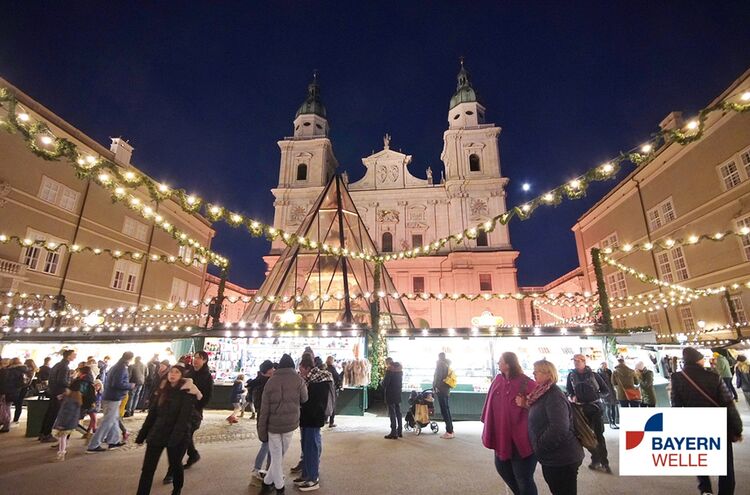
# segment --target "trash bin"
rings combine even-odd
[[[46,398],[28,397],[24,401],[27,407],[26,437],[39,437],[43,421],[50,402],[50,400]]]

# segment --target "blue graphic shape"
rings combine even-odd
[[[663,413],[657,413],[647,420],[644,430],[646,432],[663,432]]]

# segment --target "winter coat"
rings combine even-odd
[[[269,377],[262,374],[259,371],[257,377],[254,379],[248,380],[247,385],[247,389],[249,394],[251,394],[253,405],[256,412],[260,411],[262,403],[262,397],[265,386],[269,379]]]
[[[50,372],[47,393],[49,397],[54,398],[61,394],[63,394],[70,383],[70,376],[69,361],[63,358],[62,360],[53,366]]]
[[[240,403],[242,399],[242,396],[244,392],[243,381],[236,380],[233,384],[230,397],[230,404]]]
[[[574,369],[568,374],[567,379],[566,389],[568,396],[575,397],[577,402],[582,404],[595,403],[599,403],[602,396],[606,395],[610,389],[598,374],[593,372],[590,367],[586,366],[581,373]]]
[[[192,379],[195,384],[202,394],[202,398],[197,400],[195,403],[195,408],[201,417],[204,408],[209,402],[211,398],[214,384],[212,376],[207,364],[205,364],[198,370],[192,369],[187,375],[187,377]]]
[[[635,390],[639,382],[634,370],[632,370],[623,363],[616,366],[613,372],[612,379],[612,383],[615,388],[617,400],[628,400],[625,391],[625,389]]]
[[[106,377],[108,369],[108,363],[102,360],[101,360],[97,362],[97,365],[99,370],[99,374],[96,378],[104,382],[106,381]]]
[[[403,373],[401,365],[398,363],[394,363],[385,373],[383,381],[383,387],[385,403],[388,404],[400,404],[402,400],[402,391]]]
[[[27,369],[25,365],[19,364],[2,369],[2,374],[0,380],[0,395],[6,395],[6,402],[11,402],[15,401],[19,394],[21,389],[25,386]]]
[[[671,402],[673,407],[717,407],[697,390],[696,390],[683,375],[687,374],[711,399],[721,407],[727,407],[727,424],[730,441],[733,437],[741,435],[743,428],[742,421],[734,404],[733,396],[721,377],[697,364],[686,364],[682,371],[673,373],[671,377]]]
[[[202,399],[202,394],[190,378],[183,379],[178,389],[166,391],[166,387],[172,387],[169,383],[165,383],[165,389],[161,389],[159,393],[168,393],[166,399],[160,402],[158,393],[150,403],[147,417],[137,436],[136,443],[142,443],[146,441],[151,447],[177,447],[186,444],[190,436],[192,417],[196,400]]]
[[[640,387],[642,399],[641,398],[643,404],[652,405],[656,405],[656,395],[653,383],[654,379],[654,372],[645,368],[638,373],[638,377],[640,382]]]
[[[103,401],[120,401],[124,399],[132,388],[129,379],[128,369],[126,361],[120,360],[107,372],[106,380],[104,386]]]
[[[574,464],[580,465],[584,456],[582,447],[575,434],[572,408],[564,394],[554,383],[549,389],[531,405],[528,416],[529,436],[534,453],[541,465],[555,467],[564,466]]]
[[[297,374],[293,368],[279,368],[267,382],[263,391],[261,407],[257,423],[258,435],[260,442],[268,442],[268,433],[286,433],[294,431],[300,425],[300,405],[308,401],[308,390],[304,380]]]
[[[447,376],[448,376],[450,367],[450,360],[446,359],[442,360],[439,359],[436,364],[436,368],[433,381],[433,391],[442,395],[449,395],[451,389],[444,381]]]
[[[49,377],[50,375],[51,369],[49,366],[43,365],[39,368],[39,370],[37,374],[37,380],[41,382],[44,382],[49,381]]]
[[[735,372],[737,377],[737,387],[742,389],[743,392],[750,392],[750,364],[746,363],[738,362],[735,368]]]
[[[343,387],[343,378],[342,374],[338,372],[335,366],[331,365],[327,365],[326,370],[332,375],[335,388],[337,391]]]
[[[524,375],[512,378],[507,377],[501,373],[496,376],[489,389],[482,413],[481,420],[484,424],[482,436],[482,443],[486,448],[494,450],[497,457],[502,460],[510,460],[515,450],[521,458],[525,458],[532,454],[533,450],[529,439],[528,418],[528,410],[517,405],[515,400],[518,395],[526,395],[533,391],[537,385],[535,381]]]
[[[96,397],[96,395],[93,384],[93,379],[89,374],[72,381],[64,396],[57,416],[54,424],[53,429],[61,431],[65,431],[74,430],[78,425],[82,412],[86,412],[93,407]]]
[[[318,368],[313,368],[306,379],[308,392],[308,400],[301,405],[300,414],[300,427],[318,428],[323,427],[325,423],[328,410],[330,402],[330,397],[333,392],[333,379],[330,373],[326,370],[322,370]]]
[[[139,385],[144,385],[146,380],[147,374],[147,370],[146,366],[143,362],[137,361],[129,366],[129,378],[130,382]]]
[[[719,355],[716,359],[716,371],[720,377],[725,378],[732,378],[732,372],[730,367],[729,362],[725,356]]]
[[[605,384],[608,390],[607,395],[603,397],[604,401],[610,404],[616,404],[617,400],[614,387],[612,383],[612,371],[609,369],[600,369],[596,372]]]

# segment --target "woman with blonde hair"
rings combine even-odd
[[[534,377],[537,387],[526,396],[519,396],[516,400],[518,405],[529,408],[528,418],[529,436],[534,453],[542,468],[543,476],[553,495],[577,495],[577,475],[584,456],[582,447],[575,434],[574,427],[573,412],[563,392],[557,385],[558,373],[553,364],[545,360],[534,362]]]

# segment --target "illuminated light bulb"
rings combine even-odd
[[[626,252],[628,252],[632,250],[632,245],[628,244],[624,244],[622,247],[622,250]]]
[[[25,113],[20,113],[17,118],[23,122],[27,122],[30,120],[30,116],[27,113],[23,112]]]
[[[135,206],[139,205],[141,201],[140,200],[139,198],[133,197],[130,199],[130,203]]]
[[[697,243],[699,241],[699,237],[695,235],[691,235],[688,239],[689,242],[695,244],[693,243]]]
[[[486,230],[490,230],[492,227],[492,222],[488,221],[484,223],[484,229]]]
[[[191,195],[190,195],[186,198],[186,202],[190,205],[193,205],[196,201],[196,200],[195,196]]]
[[[675,242],[673,239],[667,239],[665,242],[665,244],[669,247],[673,246]]]
[[[653,248],[653,244],[649,242],[648,242],[644,244],[643,247],[646,250],[651,250]]]
[[[653,146],[650,144],[645,144],[641,147],[641,151],[644,153],[649,153],[653,150]]]
[[[524,204],[521,208],[523,212],[528,212],[531,208],[532,207],[528,204]]]
[[[135,179],[135,175],[133,172],[129,171],[124,174],[125,179],[131,181],[134,179]]]
[[[698,128],[699,126],[699,122],[696,120],[692,120],[686,125],[687,129],[692,130],[694,130]]]
[[[740,97],[742,101],[750,101],[750,91],[745,91]]]
[[[116,187],[114,190],[115,195],[121,196],[125,194],[126,190],[122,187]]]
[[[85,165],[86,162],[85,161],[83,158],[79,158],[77,161],[78,165],[82,165],[81,166]]]
[[[96,158],[94,156],[88,155],[85,159],[87,163],[92,164],[92,165],[96,162]]]
[[[167,185],[163,184],[159,184],[157,187],[159,192],[165,193],[169,191],[169,187]]]
[[[116,257],[120,257],[122,254],[122,252],[118,250],[117,250],[113,252],[113,256]]]
[[[573,180],[569,182],[569,186],[573,189],[578,189],[581,185],[581,184],[580,180],[576,179]]]
[[[210,212],[215,215],[217,215],[221,212],[221,208],[217,206],[213,206],[210,208]]]
[[[108,174],[104,173],[98,175],[98,180],[101,182],[105,183],[109,181],[110,180],[110,176]]]
[[[26,246],[33,244],[33,241],[31,239],[27,238],[26,238],[22,241],[24,243],[22,244],[28,245]]]
[[[523,191],[526,192],[530,191],[531,187],[529,183],[523,183],[522,188]]]
[[[169,230],[171,228],[171,224],[167,221],[165,221],[162,223],[162,227],[166,230]]]
[[[543,200],[547,202],[549,202],[553,201],[554,197],[555,196],[551,193],[547,193],[543,196]]]
[[[750,233],[750,227],[745,226],[740,229],[740,233],[743,235],[749,235]]]
[[[94,248],[93,250],[94,254],[101,254],[102,250],[99,248]]]
[[[230,217],[233,222],[238,223],[242,221],[242,216],[238,214],[232,214]]]
[[[52,144],[53,140],[51,137],[47,136],[42,136],[40,140],[41,140],[42,144],[47,145],[48,145]]]
[[[6,235],[0,235],[0,242],[6,242],[8,239]]]
[[[54,249],[56,247],[56,243],[54,242],[48,242],[47,245],[50,249]]]
[[[601,166],[602,173],[608,174],[610,173],[614,170],[614,166],[611,163],[607,163]]]
[[[717,239],[717,240],[722,238],[723,236],[723,234],[719,232],[715,233],[717,234],[714,234],[714,238]]]

